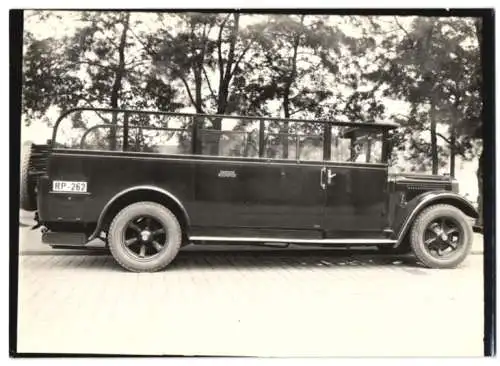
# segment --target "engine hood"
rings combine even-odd
[[[434,182],[438,183],[440,182],[447,183],[451,183],[453,180],[453,178],[449,176],[433,175],[426,174],[408,173],[400,173],[396,174],[390,174],[388,179],[397,182],[409,182],[407,183],[414,182],[416,183],[421,182],[421,183],[428,182]]]
[[[389,184],[393,185],[395,191],[400,191],[407,192],[410,197],[429,191],[440,190],[450,191],[458,193],[458,182],[453,178],[449,176],[408,173],[400,173],[398,174],[393,174],[389,175]]]

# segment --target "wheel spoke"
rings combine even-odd
[[[446,222],[445,218],[442,218],[441,221],[441,230],[444,232],[446,232],[446,224],[445,220]]]
[[[163,246],[161,244],[154,240],[153,242],[152,240],[152,244],[157,251],[158,252],[160,252],[163,248]]]
[[[146,248],[145,244],[142,244],[140,250],[139,257],[144,258],[146,250]]]
[[[151,227],[152,221],[150,217],[147,217],[146,220],[146,228],[151,229],[152,225]]]
[[[446,241],[446,244],[454,250],[456,250],[458,245],[452,241],[451,240],[447,240],[449,241]]]
[[[453,227],[451,228],[446,231],[446,235],[449,235],[460,231],[457,229],[459,228]]]
[[[428,239],[425,241],[425,244],[428,245],[436,241],[437,239],[437,237],[433,237]]]
[[[154,236],[159,235],[165,233],[165,232],[164,228],[159,228],[161,229],[158,229],[152,232],[153,237]]]
[[[138,225],[131,221],[132,222],[129,222],[128,226],[134,230],[135,231],[139,233],[142,231],[140,227]]]
[[[431,225],[427,227],[426,228],[425,230],[432,233],[436,234],[436,225]]]
[[[135,243],[139,240],[138,239],[137,237],[132,237],[134,238],[131,238],[125,241],[125,245],[127,246],[131,246],[130,245]]]

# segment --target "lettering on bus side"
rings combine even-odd
[[[218,174],[218,177],[221,178],[236,178],[237,176],[236,172],[233,170],[220,170]]]

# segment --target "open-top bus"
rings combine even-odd
[[[392,131],[398,126],[390,123],[367,123],[174,113],[149,111],[78,108],[63,113],[55,124],[52,139],[45,145],[30,144],[23,153],[21,175],[21,208],[34,212],[45,244],[81,247],[98,238],[104,241],[119,264],[130,271],[158,271],[168,266],[183,245],[219,242],[269,245],[376,246],[385,252],[403,253],[412,252],[424,266],[445,269],[459,265],[469,253],[473,238],[471,219],[479,217],[475,208],[458,193],[458,183],[453,177],[410,174],[389,175]]]

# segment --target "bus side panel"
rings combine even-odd
[[[138,186],[153,186],[166,190],[176,197],[184,204],[193,199],[193,165],[186,160],[124,154],[113,154],[82,152],[55,152],[51,157],[48,169],[48,180],[41,185],[42,193],[46,198],[39,214],[42,221],[49,222],[72,222],[95,223],[105,206],[115,195],[124,190]],[[87,182],[87,193],[60,193],[52,191],[52,184],[54,180],[67,181],[78,181]]]

